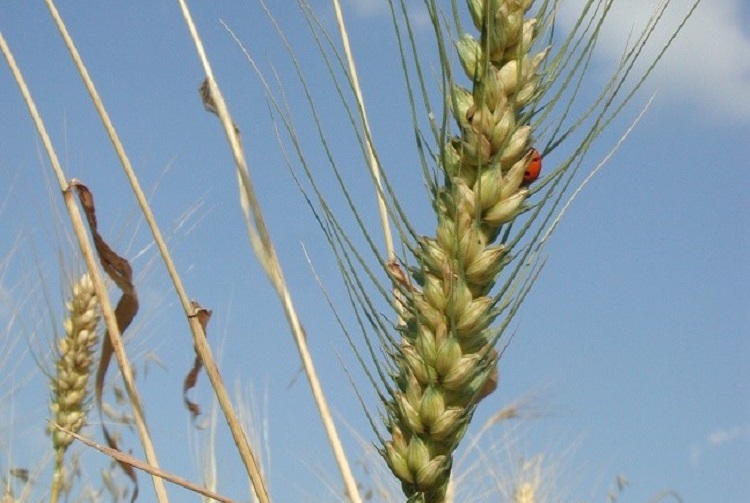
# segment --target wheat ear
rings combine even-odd
[[[68,315],[64,322],[64,333],[56,342],[57,355],[54,374],[50,379],[51,395],[50,410],[52,414],[52,422],[69,431],[78,433],[86,423],[87,401],[89,394],[89,383],[94,349],[99,337],[97,332],[100,316],[98,311],[99,305],[92,282],[88,274],[84,274],[73,287],[71,299],[67,304]],[[64,468],[64,459],[68,446],[73,442],[73,437],[50,424],[48,428],[55,453],[55,463],[50,500],[53,503],[57,502],[65,481]]]
[[[403,339],[395,356],[395,383],[388,406],[390,440],[385,441],[384,456],[393,473],[401,480],[410,502],[444,502],[452,464],[452,454],[462,437],[477,403],[497,385],[495,338],[489,326],[497,314],[493,299],[488,295],[503,266],[510,260],[505,245],[493,245],[503,224],[510,223],[524,208],[524,202],[530,194],[523,177],[532,159],[530,114],[524,111],[536,99],[540,77],[537,72],[548,51],[531,56],[529,52],[535,37],[536,18],[524,19],[532,0],[469,0],[472,22],[482,34],[479,41],[466,33],[457,43],[460,62],[474,88],[452,87],[449,100],[461,133],[442,148],[440,164],[446,180],[434,199],[438,222],[435,238],[421,237],[415,254],[419,267],[408,277],[393,271],[393,280],[403,293],[403,323],[398,327]]]

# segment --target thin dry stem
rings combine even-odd
[[[215,105],[233,154],[238,177],[241,183],[244,211],[252,244],[258,259],[263,266],[280,299],[293,336],[325,430],[344,483],[346,494],[355,503],[361,503],[361,498],[350,466],[342,445],[320,383],[307,345],[306,336],[296,311],[289,291],[259,204],[254,189],[238,133],[214,77],[212,69],[185,0],[180,0],[181,9],[205,72],[209,95]],[[250,217],[255,225],[250,225]]]
[[[341,9],[339,0],[333,0],[337,23],[340,32],[349,70],[351,81],[355,94],[362,121],[362,125],[365,135],[367,160],[376,185],[376,194],[388,260],[389,262],[396,259],[388,215],[387,204],[383,195],[383,190],[381,180],[381,168],[375,155],[370,128],[359,81],[356,67],[350,45],[348,34]]]
[[[71,223],[101,306],[102,313],[133,411],[136,426],[140,440],[150,464],[159,466],[145,419],[141,400],[136,387],[130,364],[127,358],[121,336],[107,290],[101,275],[96,258],[78,208],[48,134],[28,88],[10,50],[0,33],[0,47],[5,57],[23,96],[49,158],[63,194],[63,199],[71,219]],[[168,501],[163,484],[159,478],[152,478],[159,502],[164,503]],[[52,11],[56,13],[54,6],[48,3]]]
[[[257,497],[261,503],[270,503],[270,495],[259,464],[246,435],[235,412],[228,394],[212,358],[210,367],[204,359],[206,370],[216,393],[218,402],[225,416],[233,438],[253,485]],[[180,6],[194,40],[198,36],[189,13],[187,5],[181,0]],[[195,325],[203,336],[193,338],[197,348],[201,345],[205,347],[203,351],[209,352],[208,345],[195,317],[191,317],[191,329]],[[202,44],[197,43],[197,50],[201,56],[205,57]],[[234,127],[230,120],[229,128],[233,132],[228,136],[234,136]],[[222,100],[221,105],[225,105]]]
[[[152,476],[172,482],[198,494],[205,496],[222,503],[237,503],[233,500],[215,493],[191,482],[183,478],[160,469],[138,459],[130,455],[97,443],[74,432],[66,430],[58,425],[55,425],[60,431],[69,435],[88,446],[97,450],[119,461],[127,464],[152,475]]]
[[[357,69],[351,49],[348,35],[339,0],[333,0],[334,9],[336,14],[337,24],[342,40],[344,51],[347,61],[352,86],[354,90],[356,99],[362,122],[366,144],[366,155],[369,167],[375,183],[378,210],[384,237],[388,264],[397,264],[397,262],[388,214],[387,203],[384,196],[381,178],[381,167],[375,154],[369,123],[358,77]],[[402,305],[403,298],[399,289],[394,287],[393,292],[397,306]],[[399,315],[398,323],[403,321]]]

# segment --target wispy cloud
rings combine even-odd
[[[690,447],[690,458],[693,465],[697,464],[705,451],[719,448],[745,441],[750,442],[750,424],[746,425],[739,425],[728,428],[717,429],[709,433],[704,440],[698,443],[694,444]]]
[[[659,93],[659,98],[707,113],[714,119],[750,121],[750,20],[750,8],[746,0],[707,0],[700,5],[666,55],[651,82]],[[634,37],[652,14],[654,7],[653,0],[616,1],[603,30],[599,46],[600,54],[614,65],[620,59],[629,37]],[[653,56],[666,42],[694,0],[673,0],[655,34],[646,56]],[[571,0],[564,3],[558,19],[564,28],[570,27],[583,4],[583,0]]]
[[[739,439],[745,434],[750,434],[750,428],[742,428],[738,426],[727,430],[717,430],[709,434],[707,441],[708,445],[718,447],[730,443]]]
[[[750,4],[745,0],[704,0],[695,12],[658,66],[649,83],[649,92],[658,92],[658,100],[691,110],[715,121],[750,122],[750,17]],[[654,12],[656,5],[655,0],[621,0],[615,2],[601,33],[597,51],[600,59],[613,68],[621,58],[629,42],[636,38]],[[666,43],[695,0],[672,0],[641,59],[643,66],[638,71],[642,74],[646,65]],[[387,0],[346,0],[346,4],[360,17],[381,17],[390,15]],[[587,0],[568,0],[562,2],[558,16],[558,25],[565,30],[571,28]],[[414,27],[418,30],[429,27],[429,20],[422,2],[409,3],[409,14]]]

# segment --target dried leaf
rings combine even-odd
[[[199,91],[205,110],[219,117],[218,109],[215,102],[214,98],[212,94],[208,78],[205,78],[200,86]],[[232,123],[234,131],[239,139],[240,131],[236,124]]]
[[[30,474],[28,469],[22,468],[10,468],[9,473],[11,476],[25,483],[29,483],[30,479]]]
[[[214,100],[210,90],[209,82],[208,78],[205,78],[200,86],[199,90],[204,108],[209,112],[214,114],[218,116],[218,111]]]
[[[75,179],[70,183],[71,188],[75,188],[89,226],[100,262],[104,270],[122,292],[121,296],[115,309],[116,321],[121,334],[128,328],[137,313],[139,305],[135,289],[132,280],[132,269],[128,261],[117,254],[99,234],[93,195],[85,185]],[[105,377],[111,360],[113,349],[108,330],[103,339],[101,358],[97,370],[95,384],[95,400],[101,417],[102,411],[102,397]],[[134,484],[134,491],[130,502],[136,501],[138,494],[138,485],[135,471],[132,466],[126,463],[119,462],[120,466]],[[110,434],[102,420],[103,434],[108,446],[113,449],[118,450],[117,441]]]
[[[185,405],[194,420],[201,414],[201,409],[199,405],[191,401],[187,396],[187,392],[196,385],[198,375],[203,365],[202,361],[199,356],[197,350],[195,350],[196,354],[193,366],[184,379],[183,390],[183,397]],[[206,328],[213,311],[202,308],[196,301],[191,301],[191,305],[205,334],[207,334]]]

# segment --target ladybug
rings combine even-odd
[[[528,185],[535,181],[539,176],[541,171],[542,165],[542,159],[541,155],[538,150],[531,148],[531,158],[529,163],[524,173],[523,178],[523,183]]]

